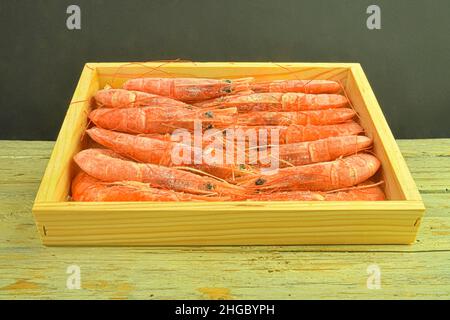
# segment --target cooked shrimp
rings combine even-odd
[[[325,193],[326,192],[300,191],[290,191],[270,193],[264,193],[250,196],[246,200],[261,201],[380,201],[385,200],[385,194],[379,186],[374,186],[370,187],[355,187],[349,190]]]
[[[236,126],[228,128],[241,133],[235,138],[239,141],[246,141],[253,133],[263,131],[269,133],[272,131],[278,131],[279,141],[271,141],[271,135],[268,136],[268,144],[289,144],[328,138],[327,137],[357,135],[363,131],[362,127],[357,123],[352,121],[348,122],[331,125],[300,125],[278,126]]]
[[[72,199],[76,201],[223,201],[227,199],[226,197],[211,197],[172,191],[173,190],[160,189],[151,187],[150,184],[132,181],[108,182],[101,181],[90,176],[81,171],[75,178],[72,183]]]
[[[371,139],[365,136],[351,135],[353,136],[344,136],[330,137],[323,139],[312,141],[280,145],[278,151],[279,161],[281,167],[294,166],[298,166],[321,162],[331,161],[343,156],[351,155],[369,148],[372,143]],[[259,161],[262,163],[267,163],[271,156],[267,155]]]
[[[251,89],[256,92],[296,92],[316,94],[323,93],[338,93],[341,89],[341,88],[338,82],[329,80],[274,80],[272,81],[256,82],[251,85]]]
[[[354,186],[365,181],[374,175],[380,167],[380,163],[377,158],[369,154],[357,154],[332,161],[300,166],[291,167],[279,169],[277,173],[271,175],[265,174],[261,174],[238,179],[240,185],[248,190],[261,191],[326,191],[339,189]]]
[[[223,128],[234,124],[236,120],[236,109],[232,108],[208,111],[206,110],[193,110],[188,108],[176,107],[142,107],[140,108],[129,108],[113,109],[105,108],[93,110],[89,115],[89,117],[95,125],[105,129],[113,130],[130,133],[156,133],[161,134],[173,132],[176,128],[185,128],[190,130],[194,130],[194,120],[201,120],[201,124],[205,129],[216,128]]]
[[[280,139],[283,143],[288,143],[286,144],[329,138],[327,137],[356,135],[364,131],[363,129],[358,123],[351,121],[345,123],[330,125],[321,125],[323,126],[308,125],[304,126],[300,125],[291,125],[287,127],[285,131],[281,130]]]
[[[238,115],[238,124],[251,126],[254,125],[278,125],[285,126],[293,124],[302,125],[325,125],[342,123],[351,119],[357,114],[351,108],[338,108],[337,109],[317,110],[310,111],[288,112],[254,112],[242,113]]]
[[[202,160],[202,163],[194,164],[194,158],[196,153],[202,155],[204,149],[190,145],[188,149],[185,144],[175,142],[168,140],[164,140],[164,136],[159,136],[159,139],[154,137],[146,136],[139,136],[116,132],[96,127],[94,127],[86,131],[93,140],[121,155],[139,162],[150,163],[165,166],[189,166],[214,176],[227,180],[234,177],[238,177],[249,173],[239,166],[232,164],[227,164],[223,161],[207,163]],[[187,152],[187,155],[180,155],[181,152]]]
[[[245,190],[241,187],[237,186],[211,178],[202,176],[189,172],[168,167],[145,163],[137,163],[127,159],[110,150],[104,149],[87,149],[81,151],[75,155],[74,160],[81,169],[91,176],[105,182],[130,181],[134,181],[148,183],[152,186],[182,192],[215,196],[222,196],[241,195]]]
[[[146,106],[174,107],[178,106],[181,107],[187,107],[188,105],[182,102],[166,97],[148,93],[137,91],[130,91],[122,89],[104,89],[97,92],[94,97],[96,101],[98,106],[102,107],[113,108],[126,108]]]
[[[255,94],[226,96],[214,99],[196,103],[194,105],[201,108],[224,107],[236,107],[239,112],[262,111],[295,111],[318,110],[334,108],[345,107],[348,105],[348,100],[345,96],[336,94],[315,94],[293,93],[253,93]]]
[[[241,91],[246,91],[250,90],[250,82],[254,79],[248,78],[229,80],[222,80],[199,78],[138,78],[129,80],[124,83],[123,88],[129,90],[133,90],[146,92],[168,97],[182,101],[200,101],[213,98],[237,93]]]

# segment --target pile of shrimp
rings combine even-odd
[[[380,162],[370,151],[372,139],[364,135],[364,130],[355,120],[357,116],[340,83],[329,80],[277,80],[261,82],[251,78],[228,80],[197,78],[131,78],[120,88],[105,87],[94,94],[95,105],[89,116],[90,124],[85,131],[93,147],[81,151],[73,157],[80,170],[72,182],[71,198],[75,201],[295,201],[370,201],[385,200],[382,183],[374,178],[380,167]],[[245,153],[251,150],[244,135],[232,140],[225,136],[226,129],[277,129],[279,137],[276,142],[269,140],[257,146],[258,150],[277,150],[279,168],[271,172],[264,171],[271,156],[268,151],[258,162],[240,163],[232,153],[231,162],[223,163],[196,162],[180,163],[172,155],[189,145],[189,156],[205,151],[213,137],[205,134],[198,145],[190,141],[174,141],[173,133],[180,129],[190,132],[196,129],[196,123],[200,123],[201,132],[214,129],[214,137],[233,144],[231,150],[237,150],[235,142],[241,141]]]

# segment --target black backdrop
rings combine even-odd
[[[0,0],[0,107],[0,139],[55,139],[84,62],[92,61],[143,61],[179,58],[200,61],[360,62],[365,70],[396,138],[450,137],[450,1],[446,0],[347,0],[343,1],[329,0],[302,1],[298,0],[191,0],[167,1],[121,0]],[[366,26],[366,9],[371,3],[381,6],[382,30],[368,30]],[[66,9],[72,3],[81,7],[81,30],[69,31],[66,27]]]

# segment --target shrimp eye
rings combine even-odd
[[[246,168],[245,164],[240,164],[239,167],[240,171],[241,170],[247,169]]]
[[[214,128],[212,124],[208,124],[205,129],[208,130]]]
[[[263,185],[266,181],[264,179],[260,178],[256,180],[255,185]]]
[[[223,81],[226,83],[232,83],[232,81],[227,79]]]
[[[213,112],[211,111],[209,111],[204,114],[204,115],[209,118],[213,118],[214,116]]]
[[[214,189],[214,185],[210,183],[207,183],[206,185],[206,189],[209,190],[213,190]]]
[[[227,87],[228,88],[224,88],[223,91],[226,93],[232,93],[232,92],[231,88]]]

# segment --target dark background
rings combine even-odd
[[[90,61],[144,61],[180,58],[197,61],[354,62],[360,62],[365,70],[396,138],[425,138],[450,137],[450,1],[446,0],[344,0],[287,1],[265,0],[174,1],[114,0],[67,1],[59,0],[0,0],[0,107],[0,139],[55,140],[84,63]],[[66,27],[66,7],[74,3],[81,7],[82,30],[69,31]],[[371,3],[381,6],[382,30],[372,30],[366,28],[366,9]]]

